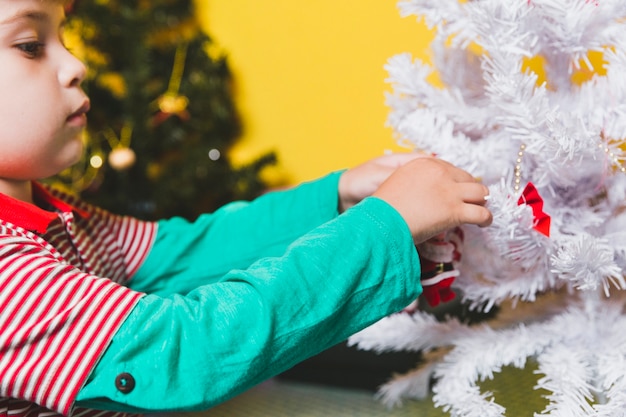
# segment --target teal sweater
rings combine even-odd
[[[338,172],[316,181],[288,190],[269,193],[251,202],[232,203],[191,223],[177,218],[158,223],[157,237],[149,256],[131,282],[131,288],[145,293],[117,333],[79,394],[77,405],[90,408],[136,412],[205,409],[222,402],[328,348],[387,315],[399,311],[421,293],[419,261],[407,224],[394,209],[382,200],[370,197],[340,215],[337,211]],[[113,381],[124,372],[133,378],[133,389],[120,391]]]

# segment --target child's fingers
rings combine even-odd
[[[484,184],[476,182],[477,183],[465,183],[461,184],[461,195],[464,202],[468,203],[481,205],[485,205],[487,198],[486,198],[489,194],[489,190]]]
[[[462,223],[466,223],[473,224],[483,227],[489,226],[492,222],[493,219],[490,210],[483,206],[475,204],[464,204],[461,211],[461,217],[460,219]]]
[[[466,223],[476,224],[482,227],[490,225],[492,221],[492,213],[485,207],[487,199],[486,198],[489,194],[489,189],[482,183],[474,182],[476,183],[466,183],[462,184],[463,188],[461,192],[463,200],[466,204],[463,205],[463,212],[461,220]]]

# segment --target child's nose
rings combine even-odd
[[[59,74],[59,80],[63,86],[68,87],[79,86],[85,79],[87,71],[85,64],[68,51],[64,50],[63,64],[60,69]]]

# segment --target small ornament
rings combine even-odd
[[[178,116],[180,120],[185,121],[189,120],[190,116],[189,112],[186,110],[189,102],[188,98],[184,96],[168,93],[166,93],[157,99],[157,102],[159,110],[152,120],[154,126],[158,126],[159,125],[172,116]]]
[[[460,274],[455,265],[461,258],[461,247],[463,240],[463,231],[459,228],[454,229],[443,233],[416,246],[420,258],[422,294],[426,301],[431,307],[435,307],[444,302],[448,302],[454,299],[456,295],[451,287],[454,281]],[[404,312],[413,313],[417,307],[417,302],[413,303],[404,309]]]
[[[112,150],[109,154],[108,159],[109,165],[114,169],[118,171],[123,171],[133,166],[136,161],[136,154],[130,147],[132,137],[133,127],[131,123],[127,121],[122,128],[118,137],[114,130],[109,128],[104,130],[102,133],[109,144]]]
[[[548,237],[550,236],[550,228],[551,220],[550,216],[543,212],[543,200],[533,184],[529,182],[526,186],[518,200],[518,205],[526,204],[532,208],[534,220],[534,229]]]
[[[175,55],[174,64],[167,91],[156,99],[156,103],[158,110],[152,120],[152,124],[156,127],[172,116],[177,116],[180,120],[185,121],[189,120],[190,115],[187,109],[190,100],[185,96],[180,94],[179,91],[183,76],[187,51],[187,44],[183,44],[178,47]]]
[[[108,157],[108,162],[112,168],[118,171],[123,171],[128,169],[133,166],[136,161],[136,154],[131,148],[127,147],[117,147],[111,151]]]

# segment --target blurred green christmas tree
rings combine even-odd
[[[275,155],[269,152],[245,166],[234,167],[227,157],[228,151],[240,133],[241,127],[232,96],[232,80],[225,56],[201,29],[195,14],[192,0],[101,0],[79,1],[70,6],[68,31],[80,39],[80,46],[76,52],[88,65],[89,75],[83,85],[92,101],[86,140],[88,149],[84,160],[53,180],[79,193],[86,200],[120,214],[129,214],[146,220],[176,215],[191,218],[233,200],[254,198],[268,186],[260,175],[265,167],[275,163]]]

